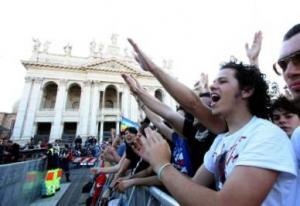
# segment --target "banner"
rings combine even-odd
[[[131,120],[127,118],[123,117],[122,116],[121,125],[121,132],[123,132],[126,128],[131,127],[135,127],[137,129],[139,128],[139,124],[138,123]]]

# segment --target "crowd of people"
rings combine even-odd
[[[7,138],[0,138],[0,164],[4,164],[18,162],[20,158],[20,145],[16,143],[15,143]]]
[[[105,167],[96,167],[91,169],[91,173],[114,173],[114,178],[109,188],[116,191],[123,192],[128,188],[138,185],[151,185],[162,186],[182,205],[298,205],[300,201],[299,197],[300,187],[300,76],[300,23],[290,29],[284,36],[278,61],[272,67],[277,74],[282,74],[289,90],[289,95],[283,94],[277,97],[270,96],[265,76],[259,68],[259,55],[262,43],[262,32],[255,33],[252,45],[246,44],[246,53],[249,59],[249,64],[243,63],[233,58],[220,66],[219,71],[209,88],[207,76],[203,74],[193,90],[184,85],[154,63],[139,47],[133,40],[128,39],[135,52],[135,58],[143,70],[150,72],[162,85],[165,89],[179,104],[177,111],[173,111],[169,106],[152,97],[134,77],[127,74],[121,74],[127,84],[141,109],[145,112],[148,120],[143,122],[139,128],[128,127],[118,138],[122,144],[114,144],[107,147],[102,155],[113,166]]]
[[[29,139],[29,140],[25,145],[21,145],[16,142],[12,141],[9,137],[4,137],[6,138],[0,138],[0,164],[5,164],[14,163],[20,161],[24,161],[41,157],[45,155],[48,144],[41,141],[34,141],[33,137]]]
[[[220,66],[218,74],[214,79],[211,86],[208,86],[208,76],[202,73],[193,90],[187,87],[158,66],[145,54],[133,40],[129,39],[135,53],[135,57],[142,69],[151,73],[178,103],[177,111],[150,95],[133,76],[126,74],[121,75],[130,89],[137,102],[140,109],[144,111],[146,117],[139,128],[129,127],[117,134],[112,130],[112,144],[102,144],[102,149],[95,137],[88,137],[82,149],[82,138],[76,137],[74,144],[74,154],[68,144],[60,148],[58,141],[47,145],[34,144],[33,139],[26,145],[25,149],[34,149],[47,148],[48,170],[59,167],[63,168],[67,181],[70,181],[69,164],[72,155],[78,155],[85,154],[97,157],[101,153],[101,158],[110,163],[103,166],[89,169],[94,174],[114,174],[108,190],[122,192],[133,186],[145,185],[150,186],[157,186],[169,193],[182,205],[295,205],[300,204],[300,96],[300,23],[290,29],[284,36],[278,61],[273,65],[273,70],[284,78],[290,93],[274,97],[267,92],[269,88],[264,75],[259,67],[259,55],[262,44],[262,32],[255,33],[252,45],[246,44],[246,53],[249,59],[249,63],[244,63],[232,58]],[[7,139],[0,139],[0,164],[19,161],[20,146]]]

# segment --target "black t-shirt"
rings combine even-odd
[[[205,127],[198,125],[200,126],[195,126],[191,120],[185,119],[182,132],[185,138],[186,137],[187,139],[189,144],[192,163],[193,168],[195,171],[202,165],[205,153],[208,151],[214,140],[216,136],[205,128]]]
[[[138,162],[140,161],[141,157],[140,157],[132,150],[131,146],[126,143],[126,158],[131,161],[130,162],[129,169],[133,169],[132,170],[136,167]],[[139,164],[140,165],[136,168],[135,173],[136,173],[149,167],[149,164],[146,162],[142,160]]]

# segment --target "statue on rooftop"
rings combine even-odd
[[[101,56],[103,54],[104,44],[100,43],[98,47],[98,54]]]
[[[69,42],[68,44],[63,47],[64,51],[66,56],[70,56],[72,51],[72,44],[71,46]]]
[[[48,53],[48,50],[51,43],[50,41],[46,41],[43,45],[43,51],[44,53]]]
[[[117,45],[118,34],[115,34],[115,33],[111,35],[111,41],[112,45]]]
[[[40,51],[41,43],[39,39],[37,38],[33,38],[34,46],[33,47],[33,51],[34,53],[38,53]]]
[[[95,56],[96,50],[96,43],[94,39],[91,43],[90,41],[90,56]]]

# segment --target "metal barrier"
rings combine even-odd
[[[46,159],[36,159],[38,160],[33,160],[14,163],[8,164],[0,165],[0,206],[11,206],[9,205],[18,206],[24,206],[28,205],[41,196],[41,186],[44,179],[44,174],[46,170]]]
[[[118,203],[113,205],[124,206],[180,206],[180,204],[172,197],[156,187],[153,186],[149,187],[145,186],[141,187],[142,186],[136,186],[129,188],[123,193],[114,193],[108,192],[108,188],[113,178],[113,174],[110,174],[108,177],[106,182],[103,188],[96,205],[99,206],[106,205],[102,203],[105,203],[104,199],[116,200],[118,199]]]
[[[126,192],[127,201],[127,205],[134,206],[180,206],[178,202],[172,197],[167,194],[156,187],[136,187],[136,186]]]
[[[32,159],[36,159],[40,158],[44,156],[46,156],[47,152],[47,149],[46,148],[43,148],[39,149],[30,149],[20,150],[20,155],[21,159],[28,160]]]

